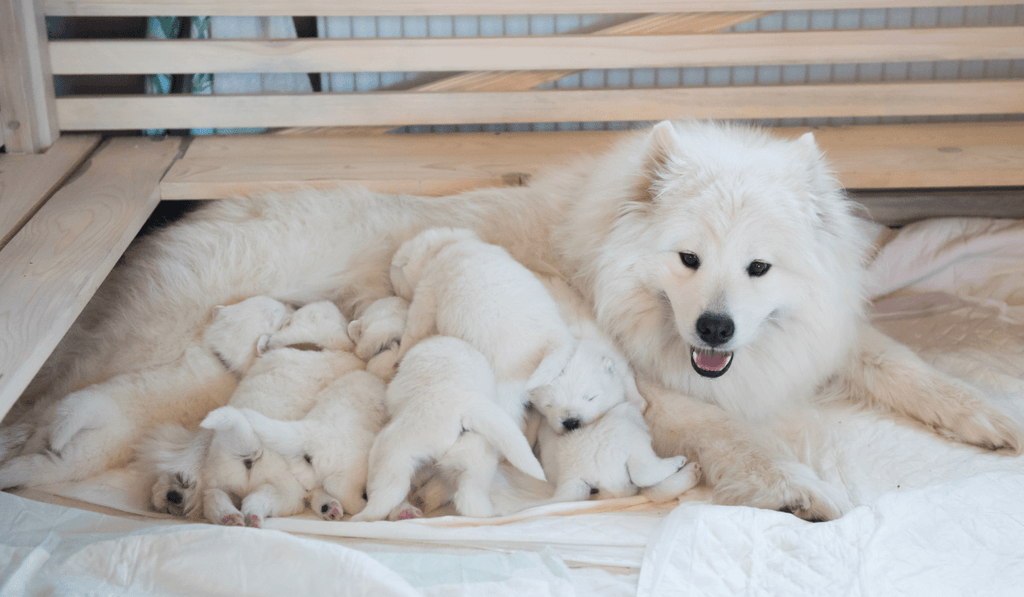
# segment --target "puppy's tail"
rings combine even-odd
[[[464,428],[481,434],[514,466],[525,473],[540,480],[546,481],[543,469],[518,425],[495,403],[488,401],[480,401],[468,412],[463,417],[462,423]]]
[[[244,408],[225,407],[219,410],[232,409],[238,418],[231,423],[237,431],[244,430],[248,433],[252,434],[253,440],[286,457],[297,458],[302,457],[305,452],[305,436],[303,432],[304,426],[301,421],[283,421],[270,418],[255,410]]]
[[[200,423],[201,427],[214,431],[220,439],[226,441],[230,451],[239,455],[246,455],[257,451],[262,444],[253,429],[248,419],[239,408],[226,406],[211,411],[204,420]]]

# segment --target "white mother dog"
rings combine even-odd
[[[805,404],[829,395],[908,415],[957,440],[989,449],[1021,450],[1024,440],[1017,424],[970,389],[926,365],[911,352],[873,330],[865,321],[864,261],[869,239],[809,135],[791,142],[743,128],[703,122],[663,123],[604,155],[524,187],[479,190],[444,198],[375,195],[363,189],[212,202],[140,244],[103,286],[28,390],[28,398],[49,401],[117,374],[172,361],[198,340],[196,332],[212,306],[236,297],[263,294],[303,303],[326,298],[337,300],[350,318],[390,292],[389,264],[397,247],[420,231],[433,226],[471,227],[485,241],[505,247],[519,261],[540,274],[564,276],[588,301],[601,325],[622,345],[641,379],[656,447],[664,454],[698,456],[717,502],[788,510],[811,520],[840,516],[845,506],[823,496],[821,479],[757,429],[790,404]]]

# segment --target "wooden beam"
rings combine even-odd
[[[193,15],[232,16],[370,16],[546,14],[600,14],[735,11],[765,11],[864,8],[889,8],[894,4],[889,0],[633,0],[627,4],[617,0],[392,0],[386,2],[375,0],[221,0],[215,2],[201,0],[45,0],[46,14],[56,16],[170,16]],[[899,7],[921,7],[1007,5],[1017,4],[1017,0],[900,0]]]
[[[588,131],[578,132],[487,133],[304,138],[279,136],[210,137],[195,138],[183,158],[176,162],[160,184],[163,199],[212,199],[249,195],[271,190],[286,191],[307,188],[333,189],[358,184],[379,192],[445,195],[481,187],[523,184],[535,175],[581,156],[600,153],[633,132]],[[815,136],[844,186],[853,189],[1024,186],[1024,122],[831,127],[815,128]],[[795,138],[810,129],[773,129],[776,135]]]
[[[44,153],[27,155],[0,155],[0,241],[1,249],[71,173],[82,163],[100,141],[99,135],[67,135],[62,137]]]
[[[746,66],[804,64],[902,62],[956,60],[1008,60],[1024,58],[1024,27],[988,27],[831,31],[805,31],[687,35],[576,35],[464,38],[237,40],[83,40],[55,41],[50,44],[51,65],[55,74],[136,74],[210,72],[216,73],[285,72],[360,72],[516,70]]]
[[[0,111],[0,126],[7,153],[38,153],[53,144],[59,136],[56,114],[45,23],[40,4],[31,0],[0,0]]]
[[[716,87],[692,88],[553,90],[499,93],[429,93],[413,94],[390,92],[337,94],[182,96],[150,96],[68,97],[57,100],[59,123],[64,130],[92,130],[166,128],[254,127],[463,124],[498,122],[548,122],[650,120],[689,118],[727,119],[1020,113],[1024,108],[1024,80],[985,80],[981,81],[939,81],[898,83]]]
[[[122,254],[159,201],[158,182],[178,152],[181,138],[158,140],[125,137],[111,140],[99,149],[81,173],[52,196],[0,252],[0,413],[6,412],[28,384]]]
[[[868,192],[853,192],[850,198],[866,207],[872,220],[887,225],[903,225],[926,218],[945,217],[1011,218],[1024,219],[1024,188],[1019,187],[1010,189],[939,189],[918,189],[903,191],[888,190]]]

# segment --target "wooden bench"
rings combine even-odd
[[[385,192],[442,195],[485,186],[523,184],[541,170],[584,154],[599,152],[627,133],[614,131],[385,135],[397,126],[496,123],[641,121],[677,118],[763,119],[994,115],[997,121],[816,127],[816,136],[844,183],[878,220],[893,223],[937,215],[1024,216],[1024,123],[1012,115],[1024,114],[1024,79],[1005,78],[594,89],[537,88],[587,69],[870,64],[947,61],[1024,60],[1024,26],[717,32],[779,10],[874,9],[892,4],[875,0],[636,0],[629,3],[573,0],[65,0],[0,0],[0,131],[6,151],[0,165],[0,414],[11,407],[160,201],[215,198],[302,187],[335,188],[354,183]],[[47,40],[44,16],[315,15],[321,16],[619,14],[626,7],[633,14],[575,33],[536,36],[268,40]],[[434,80],[399,91],[281,95],[55,96],[53,75],[384,71],[438,72]],[[263,135],[149,138],[138,136],[103,138],[102,132],[195,127],[263,127],[286,129]],[[1012,6],[1014,2],[901,0],[899,7]],[[779,128],[779,135],[795,136],[807,129]]]

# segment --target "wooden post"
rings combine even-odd
[[[39,153],[51,146],[59,136],[52,76],[47,41],[45,21],[41,2],[32,0],[0,0],[0,131],[8,153]]]

